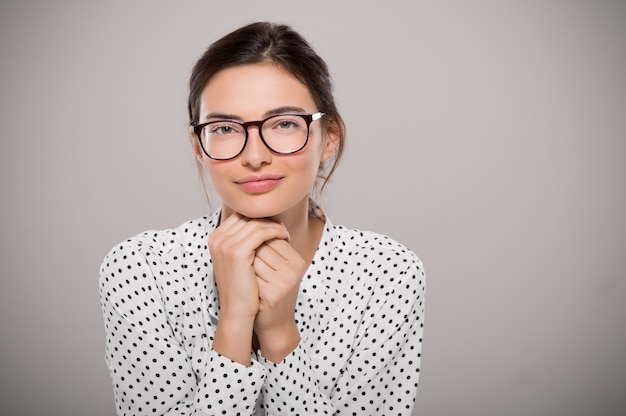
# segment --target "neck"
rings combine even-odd
[[[321,219],[311,214],[309,201],[307,197],[298,209],[291,210],[276,218],[283,222],[290,234],[291,240],[291,244],[307,263],[311,262],[314,256],[323,231],[324,223]]]

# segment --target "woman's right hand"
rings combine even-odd
[[[228,218],[215,230],[210,234],[208,243],[213,265],[214,274],[218,290],[220,306],[220,316],[213,345],[213,349],[222,355],[245,365],[249,365],[253,329],[255,318],[259,310],[259,291],[256,273],[253,267],[256,249],[267,241],[278,239],[289,239],[289,233],[283,225],[270,220],[250,219],[235,213]]]

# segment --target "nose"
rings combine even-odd
[[[241,156],[241,161],[243,165],[252,167],[253,168],[258,168],[265,164],[271,163],[272,154],[269,148],[264,143],[260,135],[260,130],[258,126],[250,126],[248,129],[248,139]]]

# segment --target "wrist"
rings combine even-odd
[[[295,321],[294,322],[279,328],[275,328],[271,330],[266,330],[262,332],[256,332],[257,338],[259,343],[259,347],[264,358],[270,362],[277,363],[283,360],[288,355],[293,352],[300,342],[300,334]]]
[[[239,319],[232,320],[227,318],[220,318],[216,330],[212,346],[213,350],[225,357],[246,366],[250,365],[250,359],[252,340],[253,324]]]

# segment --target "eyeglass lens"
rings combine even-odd
[[[287,154],[296,152],[303,148],[308,138],[308,123],[302,115],[277,115],[262,121],[260,129],[260,135],[266,146],[276,153]],[[228,159],[233,158],[243,151],[249,130],[254,124],[258,126],[258,122],[242,123],[225,120],[211,122],[202,128],[200,138],[204,149],[209,156],[218,159]]]

